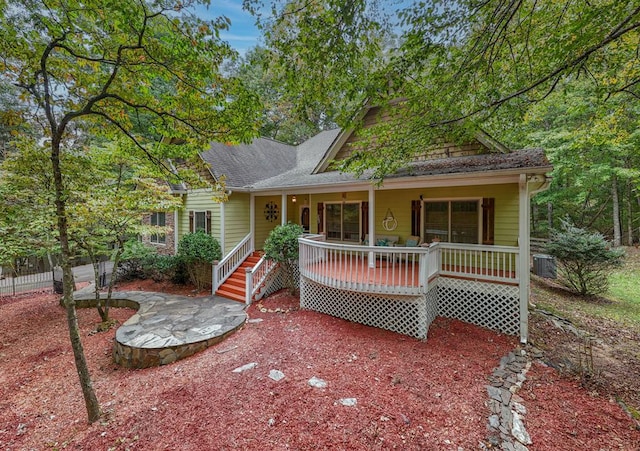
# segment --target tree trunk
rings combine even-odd
[[[100,281],[99,266],[99,262],[96,257],[91,251],[89,253],[91,260],[94,273],[94,291],[96,303],[96,308],[103,323],[107,322],[109,319],[109,314],[108,309],[104,308],[103,310],[102,302],[100,296]]]
[[[627,196],[626,200],[627,218],[627,245],[632,246],[634,241],[633,240],[634,236],[633,229],[633,205],[632,201],[633,195],[633,188],[631,183],[627,181]]]
[[[74,358],[85,402],[89,424],[97,421],[101,416],[100,407],[92,383],[80,336],[75,303],[73,295],[74,283],[71,265],[66,212],[66,198],[60,164],[60,135],[53,134],[51,146],[51,158],[54,180],[56,213],[61,251],[61,260],[60,264],[63,272],[63,304],[66,310],[67,321]]]
[[[553,228],[553,204],[549,201],[547,204],[547,213],[548,231],[549,236],[551,234],[550,233]]]
[[[618,187],[617,178],[615,173],[612,178],[612,191],[613,213],[613,237],[614,235],[613,244],[616,248],[617,247],[621,246],[621,232],[620,213],[620,209],[618,191]]]

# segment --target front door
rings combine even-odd
[[[308,206],[303,206],[301,210],[301,225],[305,233],[309,233],[310,215],[310,211]]]

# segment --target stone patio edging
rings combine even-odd
[[[116,363],[127,368],[144,368],[168,364],[192,355],[224,340],[227,336],[241,328],[247,319],[243,304],[215,296],[191,297],[153,292],[130,291],[112,293],[110,307],[134,309],[138,311],[117,329],[113,349],[113,358]],[[96,307],[95,294],[86,289],[73,293],[77,308]],[[101,299],[106,299],[106,293],[101,293]]]

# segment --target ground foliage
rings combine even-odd
[[[0,445],[10,449],[44,448],[73,449],[341,449],[476,449],[487,436],[486,378],[502,357],[516,345],[518,340],[457,321],[440,318],[432,325],[427,342],[299,309],[298,299],[281,291],[247,310],[252,322],[223,342],[199,354],[167,366],[131,371],[112,364],[111,349],[114,332],[92,333],[99,319],[92,308],[78,311],[83,339],[104,412],[101,421],[89,426],[81,414],[80,394],[73,380],[74,367],[61,319],[64,315],[55,296],[44,294],[0,299],[0,312],[5,326],[0,331],[2,362],[0,377]],[[640,432],[633,429],[633,423],[605,391],[581,388],[580,381],[560,374],[539,361],[532,366],[522,392],[528,412],[525,421],[534,442],[531,450],[638,449]],[[194,295],[193,287],[177,287],[145,281],[134,281],[120,289],[164,290]],[[306,383],[313,375],[329,382],[325,389],[314,389]],[[122,323],[134,312],[117,308],[112,316]],[[283,371],[286,377],[278,383],[267,377],[271,368]],[[232,370],[251,361],[259,366],[239,375]],[[354,407],[341,406],[339,399],[354,397],[358,401]],[[534,322],[532,335],[538,337]]]

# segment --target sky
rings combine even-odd
[[[211,4],[207,7],[200,5],[196,8],[197,15],[203,19],[211,20],[222,15],[228,17],[231,21],[230,29],[221,33],[221,38],[230,43],[230,45],[242,55],[251,48],[256,46],[260,41],[260,33],[255,25],[255,18],[242,9],[242,0],[211,0]]]

